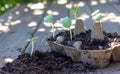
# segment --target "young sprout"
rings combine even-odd
[[[66,17],[62,18],[61,17],[60,21],[63,26],[64,27],[68,29],[69,29],[70,33],[70,38],[72,41],[72,32],[70,26],[71,28],[72,23],[70,18]]]
[[[53,19],[53,15],[46,15],[48,16],[44,17],[44,22],[47,23],[52,26],[52,35],[54,39],[54,28]]]
[[[101,13],[98,12],[101,10],[97,10],[92,14],[93,18],[93,21],[96,22],[101,22],[102,17]]]
[[[97,39],[103,40],[104,38],[103,32],[102,29],[101,21],[102,17],[101,12],[100,14],[98,9],[97,11],[95,11],[92,15],[93,18],[92,18],[94,22],[93,30],[92,34],[92,38]]]
[[[71,7],[70,12],[70,13],[76,20],[77,16],[77,15],[80,11],[80,6],[77,6],[75,12]]]
[[[34,50],[34,46],[35,40],[39,37],[33,37],[31,38],[26,40],[26,41],[31,42],[32,48],[30,55],[32,56]]]

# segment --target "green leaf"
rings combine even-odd
[[[71,19],[67,17],[63,18],[60,19],[61,25],[62,23],[65,28],[70,28],[72,24]]]
[[[96,22],[101,20],[102,19],[102,15],[100,13],[96,14],[94,17],[93,15],[93,20]]]
[[[75,13],[73,9],[71,7],[70,12],[70,13],[73,17],[74,16],[74,12]]]
[[[44,17],[44,22],[48,23],[52,23],[53,21],[53,15],[46,15],[48,16]]]
[[[76,16],[80,11],[80,7],[79,5],[76,9],[75,14],[76,12]]]
[[[38,37],[32,37],[32,38],[25,40],[29,42],[30,42],[30,41],[38,39]]]

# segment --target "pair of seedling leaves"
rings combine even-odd
[[[102,18],[102,16],[100,12],[99,14],[100,10],[96,10],[96,11],[92,13],[92,18],[94,22],[100,22]]]
[[[31,38],[26,40],[27,42],[31,42],[32,48],[30,55],[31,57],[34,50],[34,44],[36,39],[38,39],[38,37],[33,37]]]

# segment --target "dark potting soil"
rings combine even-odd
[[[64,38],[64,40],[61,44],[65,46],[73,46],[73,43],[76,41],[82,41],[81,49],[84,50],[99,50],[103,49],[101,50],[111,47],[111,43],[113,42],[117,42],[120,43],[120,36],[118,36],[117,32],[109,33],[103,32],[104,36],[105,34],[104,40],[101,40],[91,39],[91,30],[87,30],[86,33],[80,33],[80,34],[73,36],[73,37],[72,42],[70,39],[70,32],[68,31],[61,32],[57,34],[56,35],[54,38],[51,37],[46,40],[51,41],[56,41],[57,37],[59,36],[63,36]],[[73,32],[73,31],[72,29],[72,34],[74,35]]]
[[[37,51],[35,51],[31,57],[30,54],[25,53],[19,56],[18,57],[18,58],[11,63],[7,63],[3,68],[1,68],[0,74],[73,74],[73,73],[77,74],[86,73],[92,71],[94,71],[94,69],[88,65],[86,64],[84,64],[80,62],[81,63],[76,63],[72,62],[72,60],[68,57],[59,53],[57,53],[53,51],[44,53]]]

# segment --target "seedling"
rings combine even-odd
[[[77,16],[77,15],[80,11],[80,6],[77,6],[75,12],[71,7],[70,12],[70,13],[76,20]]]
[[[72,41],[72,32],[70,26],[71,28],[72,23],[70,18],[66,17],[62,18],[61,17],[60,21],[63,26],[64,27],[68,29],[69,29],[70,33],[70,38]]]
[[[44,22],[49,24],[50,26],[51,24],[52,30],[52,35],[54,39],[54,28],[53,19],[53,15],[46,15],[48,16],[44,17]]]
[[[97,39],[104,40],[104,37],[102,29],[101,21],[102,17],[101,12],[100,14],[98,9],[97,11],[96,11],[92,14],[92,18],[94,22],[93,30],[92,34],[92,38]]]
[[[92,14],[93,18],[92,18],[94,22],[101,22],[102,17],[101,13],[98,12],[101,10],[97,10]]]
[[[31,55],[32,56],[34,50],[34,46],[35,40],[39,37],[33,37],[31,38],[26,40],[26,41],[31,42],[32,48],[30,56]]]

